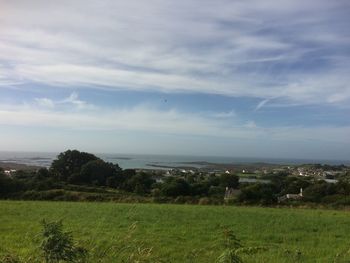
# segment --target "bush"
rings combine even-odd
[[[181,178],[180,178],[171,177],[167,178],[166,182],[164,182],[162,186],[161,193],[166,196],[175,197],[183,195],[184,196],[189,194],[190,192],[190,187],[188,183],[183,179]]]
[[[244,255],[252,255],[267,250],[267,247],[248,247],[244,246],[231,229],[225,229],[223,232],[224,239],[219,243],[222,243],[222,248],[223,246],[224,250],[218,258],[217,257],[216,263],[242,263],[243,261],[241,256]]]
[[[63,226],[62,221],[53,222],[49,222],[49,223],[44,220],[42,223],[43,227],[42,236],[42,241],[40,247],[43,253],[43,257],[45,258],[45,262],[50,263],[57,263],[62,261],[69,262],[84,262],[87,255],[87,251],[86,249],[75,244],[71,232],[63,232]]]
[[[343,206],[350,206],[350,197],[348,196],[343,196],[343,198],[340,198],[332,203],[332,205],[336,206],[334,207]]]
[[[276,195],[275,197],[276,191],[275,186],[271,184],[264,184],[258,183],[256,184],[252,184],[242,188],[237,200],[240,202],[249,203],[259,203],[264,205],[268,204],[272,204],[276,202]]]

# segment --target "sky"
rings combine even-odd
[[[309,1],[301,0],[186,0],[110,1],[74,0],[49,1],[43,0],[0,0],[0,150],[15,151],[38,151],[55,152],[73,149],[102,153],[170,154],[243,157],[329,159],[350,160],[350,0],[324,0]]]

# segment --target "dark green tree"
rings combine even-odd
[[[336,192],[337,188],[335,184],[331,184],[321,180],[311,185],[304,190],[304,196],[305,200],[315,202],[320,202],[324,197],[328,195],[332,195],[336,194]]]
[[[225,187],[234,188],[238,188],[239,184],[239,177],[235,175],[231,174],[222,174],[220,177],[220,182],[221,186]]]
[[[68,150],[64,152],[59,154],[56,159],[52,162],[50,169],[51,172],[60,179],[66,181],[72,174],[76,173],[80,173],[81,168],[82,166],[90,161],[98,160],[99,158],[92,154],[75,150]]]
[[[161,189],[161,193],[166,196],[176,197],[177,196],[181,196],[190,195],[190,186],[185,180],[181,178],[169,177],[163,184]]]
[[[278,191],[277,191],[276,187],[272,184],[269,184],[258,183],[249,185],[246,186],[241,188],[241,192],[238,196],[238,201],[243,202],[250,203],[271,204],[275,203],[277,200],[276,195]]]
[[[70,182],[71,181],[75,183],[88,184],[92,184],[102,186],[106,185],[108,180],[110,186],[118,184],[118,179],[121,175],[121,170],[119,166],[111,163],[105,162],[100,159],[96,160],[90,161],[81,167],[80,173],[73,174],[70,178]]]
[[[142,194],[149,193],[153,184],[155,183],[155,181],[150,174],[142,172],[137,174],[136,174],[126,181],[125,188],[126,190],[136,192],[134,193]]]

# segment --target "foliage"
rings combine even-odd
[[[1,257],[0,258],[0,263],[20,263],[22,262],[20,258],[16,255],[12,254],[7,254]]]
[[[151,175],[143,172],[133,175],[125,182],[124,189],[128,191],[134,192],[138,194],[145,194],[150,192],[151,188],[151,187],[155,182]]]
[[[238,196],[238,200],[241,202],[254,203],[268,204],[272,204],[276,202],[276,197],[277,191],[275,186],[271,184],[266,184],[256,183],[258,184],[253,184],[245,186],[246,187],[241,188],[241,192]]]
[[[319,181],[314,184],[311,185],[305,189],[304,194],[305,198],[310,201],[318,202],[322,200],[322,198],[328,195],[331,195],[336,194],[336,185],[327,183],[328,182],[323,181]]]
[[[190,193],[190,186],[184,179],[180,178],[173,177],[169,177],[163,184],[161,189],[161,193],[166,196],[170,196],[174,197],[183,195],[189,195]]]
[[[49,263],[54,263],[62,261],[71,262],[84,262],[87,255],[87,251],[86,249],[75,244],[71,233],[63,231],[63,226],[62,221],[46,222],[45,220],[41,222],[43,226],[42,237],[42,241],[40,247],[46,262]]]
[[[265,247],[244,247],[241,242],[236,236],[232,230],[226,228],[223,232],[223,244],[224,250],[217,259],[216,262],[219,263],[242,263],[243,261],[241,256],[239,256],[243,254],[250,255],[255,254],[262,251],[266,251],[268,249]]]
[[[313,184],[307,179],[303,179],[295,177],[287,177],[289,178],[285,178],[285,179],[282,183],[280,190],[281,190],[281,194],[295,193],[299,193],[299,192],[301,188],[305,189],[311,185]]]
[[[223,232],[223,244],[224,250],[221,255],[217,258],[216,262],[219,263],[241,263],[242,261],[241,257],[237,254],[238,249],[242,247],[240,240],[238,239],[231,229],[225,229]]]
[[[0,197],[5,197],[9,194],[15,192],[17,192],[23,189],[24,188],[22,184],[17,180],[10,178],[4,174],[0,172]]]
[[[227,249],[217,258],[216,263],[241,263],[243,262],[241,258],[237,255],[236,251],[231,249]]]
[[[291,171],[280,171],[264,176],[265,181],[269,179],[269,183],[239,183],[239,177],[234,174],[217,174],[200,171],[182,172],[172,171],[172,176],[165,176],[163,172],[138,171],[131,169],[122,170],[118,165],[106,162],[92,154],[73,150],[68,150],[59,154],[52,164],[50,169],[42,168],[37,171],[26,171],[20,170],[8,176],[0,168],[0,199],[55,200],[84,201],[127,201],[134,200],[137,194],[137,202],[150,202],[149,196],[153,197],[154,202],[183,203],[223,204],[226,187],[237,189],[233,203],[267,205],[277,204],[277,197],[282,197],[287,194],[298,194],[302,187],[304,196],[295,201],[280,198],[280,205],[287,204],[300,204],[308,202],[323,204],[333,207],[349,205],[350,187],[349,175],[343,174],[338,183],[332,184],[309,177],[288,176]],[[305,165],[314,169],[345,171],[345,166],[316,165]]]
[[[81,169],[82,166],[90,161],[98,160],[99,158],[92,154],[75,150],[67,150],[67,151],[60,153],[57,157],[52,163],[50,170],[59,178],[62,180],[67,180],[72,174],[79,173]]]
[[[231,174],[222,174],[220,177],[220,184],[224,187],[234,188],[238,188],[239,184],[239,177],[235,175]]]
[[[97,160],[89,161],[81,167],[80,172],[75,174],[71,175],[70,180],[72,182],[79,183],[92,184],[100,186],[106,185],[107,179],[111,180],[111,178],[115,178],[115,184],[120,176],[121,170],[119,166],[111,163],[105,162],[99,159]],[[110,180],[110,184],[112,184],[111,182]]]

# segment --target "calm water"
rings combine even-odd
[[[106,161],[119,164],[124,169],[130,168],[157,169],[162,169],[151,165],[169,166],[173,167],[180,166],[188,166],[200,168],[204,165],[194,163],[198,162],[223,163],[254,163],[259,162],[279,164],[293,164],[314,163],[343,164],[350,165],[350,161],[319,160],[285,159],[259,158],[248,158],[226,157],[195,156],[163,155],[151,155],[129,154],[95,154],[99,157]],[[40,166],[49,167],[53,159],[55,159],[58,153],[27,152],[0,152],[0,161],[6,162],[23,163],[23,164]]]

